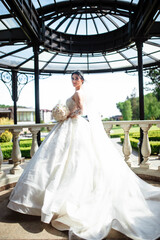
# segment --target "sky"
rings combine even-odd
[[[135,88],[137,98],[139,94],[138,85],[138,77],[137,73],[128,74],[121,72],[117,72],[115,73],[91,74],[84,74],[85,80],[90,83],[95,94],[95,98],[98,104],[100,113],[105,117],[110,117],[115,115],[119,115],[120,113],[116,106],[116,103],[125,101],[128,95],[129,97]],[[57,103],[59,101],[63,102],[74,93],[74,89],[71,82],[71,74],[62,75],[64,74],[56,74],[40,80],[40,109],[47,109],[51,110]],[[18,106],[22,106],[34,108],[35,107],[34,92],[34,81],[30,81],[22,90],[17,103]],[[1,80],[0,82],[0,104],[13,105],[10,94],[7,88]],[[144,84],[148,82],[148,78],[144,78]],[[148,93],[144,91],[144,94]]]

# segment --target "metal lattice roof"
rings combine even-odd
[[[34,71],[34,56],[33,47],[35,44],[39,45],[39,66],[40,72],[51,73],[66,73],[79,69],[85,72],[111,72],[123,70],[137,69],[138,62],[137,57],[137,49],[136,45],[139,41],[143,41],[143,63],[144,67],[157,66],[160,64],[160,0],[154,0],[150,1],[144,0],[91,0],[62,0],[27,0],[29,1],[15,0],[10,1],[0,0],[0,68],[15,69],[22,71]]]

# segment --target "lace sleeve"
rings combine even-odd
[[[74,111],[70,114],[70,117],[75,117],[79,115],[82,115],[83,113],[83,96],[78,92],[76,92],[73,97],[76,104],[76,110]]]

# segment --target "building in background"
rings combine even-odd
[[[123,116],[121,115],[114,115],[116,116],[112,116],[110,119],[110,120],[115,121],[119,121],[123,120]]]
[[[40,112],[40,118],[44,123],[48,123],[51,122],[52,118],[52,110],[45,109],[41,109]]]
[[[34,124],[35,122],[35,109],[33,108],[22,107],[18,107],[17,110],[17,123],[20,124]],[[14,111],[13,107],[3,107],[5,108],[0,108],[0,118],[5,118],[14,119]],[[41,109],[40,112],[41,121],[44,123],[48,123],[51,122],[52,116],[52,110],[45,109]]]
[[[24,123],[30,124],[34,123],[35,115],[35,109],[31,108],[17,108],[17,123],[26,124]]]
[[[12,119],[12,110],[13,109],[9,108],[5,107],[7,108],[0,108],[0,118],[7,118]]]

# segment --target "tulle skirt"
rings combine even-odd
[[[28,164],[11,194],[8,206],[11,209],[26,214],[41,216],[41,220],[46,223],[51,223],[53,227],[59,230],[69,230],[71,237],[73,233],[81,238],[89,240],[100,240],[107,236],[111,228],[119,231],[133,239],[148,240],[157,239],[160,235],[160,188],[152,186],[142,180],[133,173],[124,161],[107,136],[101,136],[91,129],[89,122],[81,117],[74,119],[70,118],[57,124],[48,135]]]

